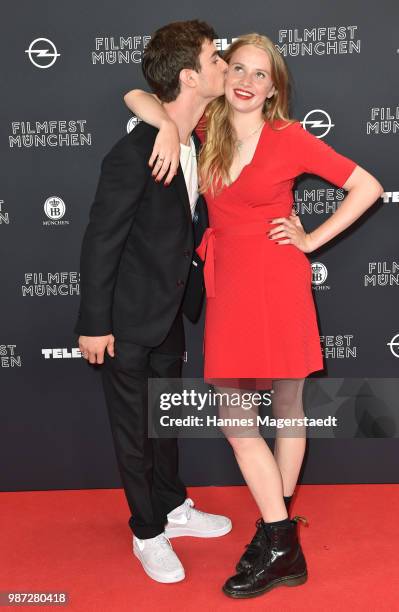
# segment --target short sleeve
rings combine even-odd
[[[298,160],[299,166],[299,174],[308,173],[317,175],[332,183],[339,187],[343,186],[357,165],[353,160],[339,153],[332,147],[316,137],[302,127],[301,123],[297,122],[288,128],[293,130],[292,134],[294,137],[290,145],[295,149],[294,153]]]

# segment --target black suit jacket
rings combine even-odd
[[[80,263],[81,283],[81,300],[78,318],[74,330],[78,335],[97,336],[113,333],[117,338],[150,347],[158,346],[165,338],[180,307],[193,322],[200,314],[203,295],[202,262],[194,251],[208,223],[205,203],[202,197],[198,199],[193,224],[185,181],[181,167],[169,186],[154,181],[148,162],[158,130],[142,121],[134,130],[119,140],[102,161],[99,181],[87,228],[83,240]],[[197,149],[200,141],[195,137]]]

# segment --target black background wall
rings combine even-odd
[[[352,227],[310,257],[314,270],[313,288],[319,318],[321,342],[325,358],[325,371],[316,375],[321,389],[327,377],[359,380],[395,379],[390,402],[384,402],[377,430],[372,413],[354,437],[310,440],[302,477],[302,482],[397,482],[398,427],[393,426],[397,408],[399,341],[398,304],[398,162],[399,114],[398,80],[399,40],[397,36],[399,6],[394,0],[337,2],[284,0],[280,3],[250,0],[244,3],[211,0],[145,4],[116,0],[110,2],[3,2],[0,44],[2,63],[0,226],[1,258],[0,374],[1,378],[0,489],[5,490],[111,487],[120,485],[98,372],[81,360],[73,330],[79,302],[79,249],[97,182],[101,160],[116,140],[132,127],[131,115],[123,103],[123,93],[136,86],[144,86],[140,63],[141,54],[148,38],[157,27],[172,20],[199,18],[212,22],[220,37],[216,44],[222,49],[238,34],[257,30],[270,36],[286,58],[294,80],[292,112],[306,128],[374,174],[384,186],[385,195]],[[222,440],[181,440],[182,473],[188,484],[229,484],[242,482],[227,443]],[[345,192],[314,177],[301,178],[294,195],[304,227],[310,230],[324,221],[341,202]],[[201,376],[202,322],[196,327],[187,324],[187,376]]]

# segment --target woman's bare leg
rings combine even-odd
[[[228,440],[232,446],[237,461],[244,478],[260,510],[262,517],[265,522],[272,522],[282,520],[288,517],[283,497],[283,483],[279,467],[271,451],[263,438],[232,438]]]
[[[306,446],[306,426],[278,429],[277,428],[274,451],[274,455],[282,477],[284,496],[292,496],[296,485],[302,464]],[[279,418],[304,418],[302,396],[304,383],[305,379],[277,379],[273,381],[273,387],[272,404],[274,417]]]
[[[242,474],[257,504],[264,521],[269,522],[279,521],[288,518],[288,516],[283,497],[283,483],[279,467],[272,452],[260,434],[257,427],[233,431],[228,427],[223,429],[226,436],[233,449],[238,464]],[[222,404],[219,408],[219,415],[223,418],[235,416],[255,417],[257,413],[256,408],[246,411],[232,410]],[[225,393],[242,393],[241,389],[219,388],[218,391]]]

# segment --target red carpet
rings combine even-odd
[[[399,485],[302,485],[298,490],[292,511],[308,518],[309,526],[300,525],[300,537],[308,565],[309,577],[307,584],[294,588],[281,587],[253,600],[239,601],[228,598],[221,592],[221,585],[233,571],[234,566],[252,535],[258,513],[246,487],[192,488],[188,491],[199,509],[228,514],[233,520],[233,532],[221,538],[204,540],[189,538],[172,539],[174,547],[185,567],[187,579],[171,586],[155,583],[145,575],[131,550],[131,535],[127,524],[128,510],[122,490],[86,490],[0,493],[1,521],[1,578],[0,591],[68,591],[71,603],[65,607],[45,606],[49,609],[111,612],[163,610],[184,611],[252,610],[315,611],[325,610],[338,611],[399,610],[399,574]]]

